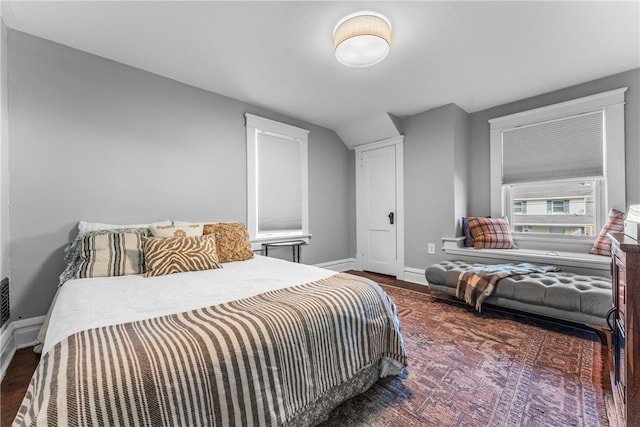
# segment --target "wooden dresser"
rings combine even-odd
[[[612,257],[613,301],[615,309],[610,319],[613,341],[613,367],[612,378],[613,392],[617,408],[625,419],[628,426],[640,426],[640,243],[622,234],[612,234],[608,235],[612,242]]]

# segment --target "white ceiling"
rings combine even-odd
[[[257,2],[235,1],[132,1],[4,2],[2,13],[6,26],[210,91],[336,130],[347,127],[352,123],[388,113],[402,117],[450,103],[472,112],[628,70],[640,67],[640,1],[542,1],[520,2],[498,1],[374,1],[370,2],[314,1]],[[348,68],[335,61],[332,49],[332,31],[339,18],[358,10],[371,10],[384,14],[392,22],[392,49],[386,60],[370,68]]]

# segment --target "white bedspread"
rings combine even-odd
[[[259,294],[266,291],[299,285],[333,276],[336,272],[316,267],[256,255],[254,259],[223,264],[222,269],[176,274],[145,279],[142,275],[86,279],[75,279],[68,281],[59,289],[50,312],[43,349],[43,355],[58,342],[72,334],[86,329],[171,314],[213,305]]]

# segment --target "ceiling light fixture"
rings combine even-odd
[[[336,58],[340,63],[352,67],[367,67],[381,62],[388,54],[390,49],[391,25],[387,18],[375,12],[363,11],[346,16],[338,22],[334,30],[334,45]]]

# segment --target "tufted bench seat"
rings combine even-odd
[[[607,327],[606,319],[607,313],[612,306],[612,289],[611,280],[603,277],[578,275],[574,273],[560,272],[536,273],[504,278],[497,282],[494,292],[485,303],[578,323],[603,327]],[[459,261],[443,261],[427,268],[425,274],[429,288],[455,297],[458,276],[462,272],[482,264]]]

